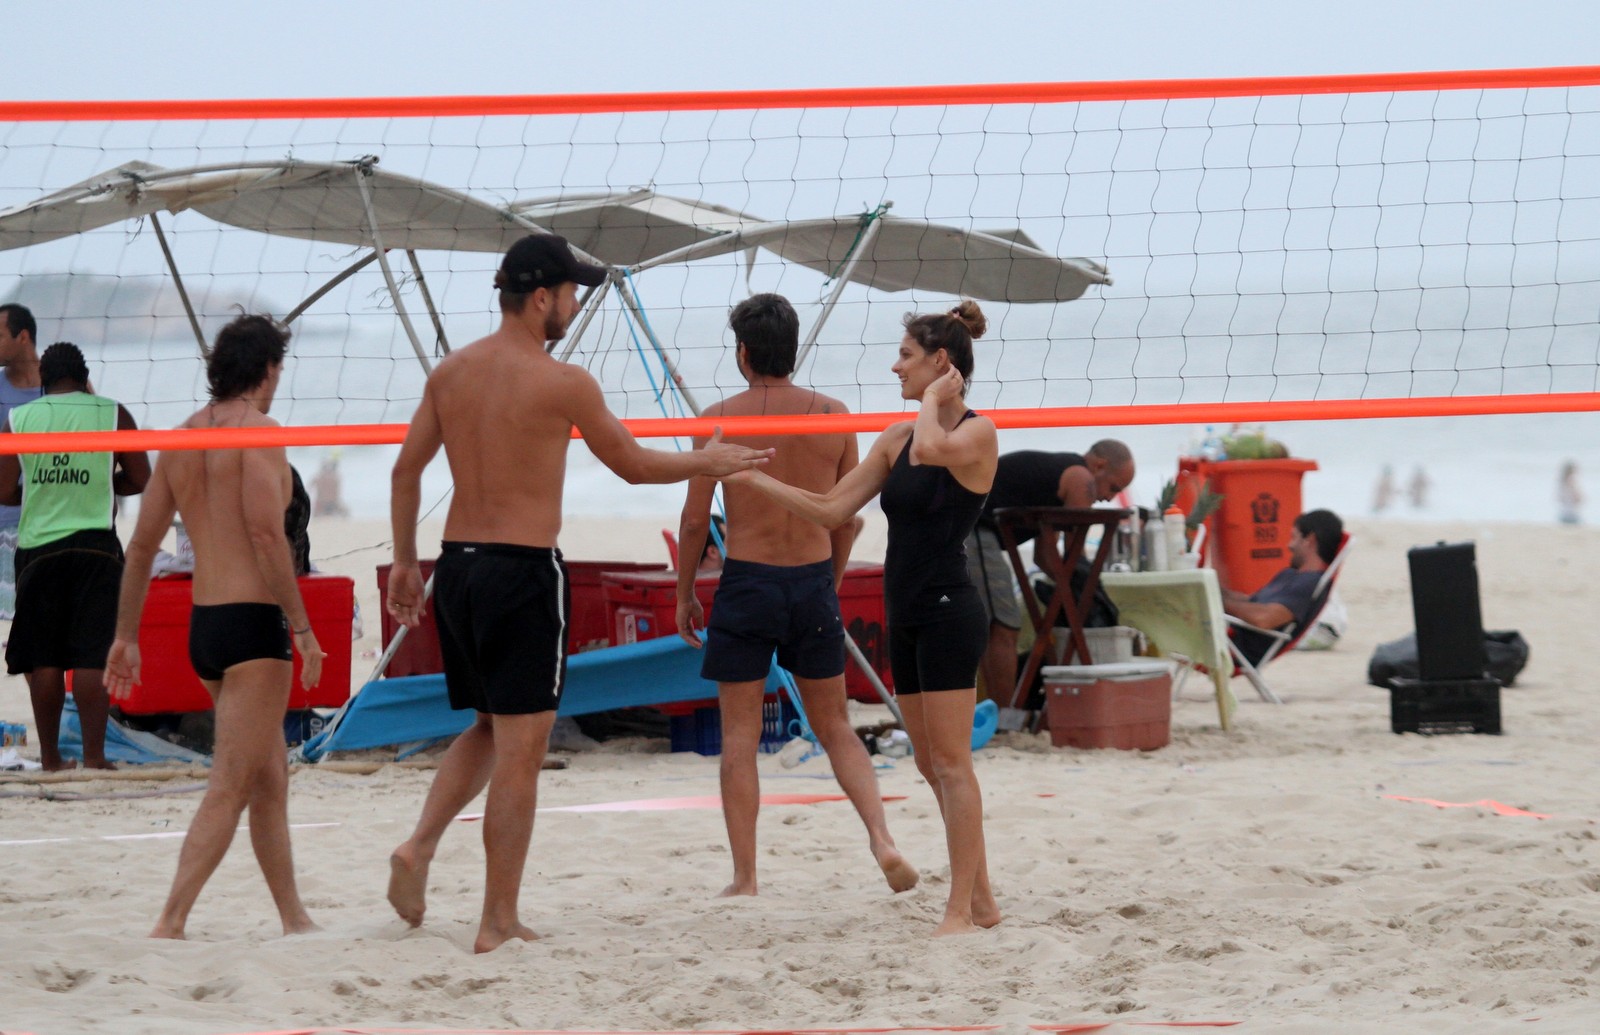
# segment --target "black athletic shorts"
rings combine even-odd
[[[501,715],[541,713],[556,710],[566,674],[567,628],[572,599],[566,569],[558,549],[501,544],[445,541],[434,571],[434,604],[451,707]]]
[[[189,654],[192,667],[203,681],[220,681],[228,669],[241,663],[266,659],[293,662],[290,627],[282,609],[275,604],[256,602],[240,602],[217,605],[195,605],[190,617]]]
[[[102,670],[114,637],[123,564],[121,545],[111,530],[79,531],[36,548],[15,551],[16,586],[15,617],[5,651],[8,672],[15,675],[43,668]]]
[[[844,633],[831,560],[798,566],[778,566],[730,559],[724,564],[708,622],[701,677],[723,683],[765,680],[776,650],[779,664],[797,677],[822,680],[843,674],[845,663]]]
[[[989,620],[982,610],[969,610],[959,615],[937,621],[913,625],[891,625],[889,631],[889,654],[896,695],[901,696],[922,692],[969,689],[975,687],[978,667],[987,645]]]

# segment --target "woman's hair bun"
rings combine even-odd
[[[951,309],[949,315],[963,324],[973,339],[981,338],[987,329],[987,320],[978,304],[970,299],[963,299],[955,307]]]

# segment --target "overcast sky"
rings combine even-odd
[[[1286,75],[1590,64],[1600,59],[1600,4],[1592,0],[1426,0],[1175,2],[1070,3],[1065,0],[920,0],[916,2],[695,0],[673,3],[620,0],[589,5],[465,0],[279,0],[264,2],[161,0],[140,4],[62,0],[7,0],[0,82],[10,99],[120,99],[548,93]]]

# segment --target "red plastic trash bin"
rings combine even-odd
[[[1302,512],[1301,479],[1305,472],[1319,469],[1316,461],[1304,459],[1210,461],[1196,457],[1181,457],[1179,463],[1176,504],[1187,513],[1192,510],[1202,482],[1209,482],[1211,491],[1224,496],[1220,509],[1206,520],[1207,534],[1205,550],[1222,586],[1247,594],[1255,592],[1289,564],[1287,545],[1293,522]]]

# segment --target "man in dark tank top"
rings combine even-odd
[[[993,515],[1000,509],[1023,506],[1089,507],[1100,501],[1110,500],[1128,487],[1135,475],[1135,463],[1129,447],[1116,439],[1101,439],[1084,454],[1028,450],[1006,453],[999,458],[995,481],[974,530],[966,542],[968,572],[982,599],[990,621],[988,645],[980,668],[988,696],[999,701],[1008,701],[1017,676],[1018,633],[1023,620],[1013,570],[999,539]],[[1034,564],[1044,567],[1047,555],[1035,547]],[[1020,544],[1033,536],[1020,533]]]

